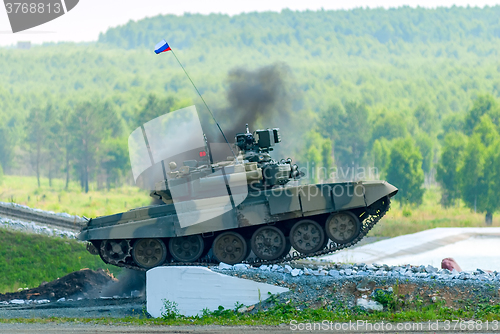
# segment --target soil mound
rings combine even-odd
[[[31,300],[37,300],[46,299],[51,301],[55,301],[61,298],[71,298],[75,299],[80,297],[83,298],[98,298],[101,291],[108,283],[117,281],[110,273],[101,269],[96,270],[84,269],[72,273],[51,282],[44,282],[38,287],[11,293],[0,294],[0,301],[9,301],[14,299]]]

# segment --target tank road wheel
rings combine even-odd
[[[316,252],[320,250],[324,247],[325,243],[325,234],[323,230],[320,225],[316,222],[308,219],[303,219],[294,224],[290,232],[290,242],[294,249],[303,254],[307,254]]]
[[[338,213],[333,213],[327,218],[325,226],[326,232],[329,238],[333,241],[339,244],[346,244],[354,240],[359,234],[361,230],[361,224],[359,219],[353,213],[349,212],[342,212]]]
[[[286,237],[286,242],[285,249],[284,251],[280,257],[286,257],[290,252],[292,247],[291,245],[290,238],[288,237]]]
[[[108,263],[115,264],[119,262],[125,262],[126,258],[130,256],[130,249],[131,249],[129,240],[103,240],[99,248],[99,253],[104,262]]]
[[[137,265],[143,268],[149,269],[161,265],[165,261],[167,253],[166,247],[162,240],[158,239],[140,239],[136,241],[132,250],[132,255],[133,259]]]
[[[231,265],[236,264],[242,262],[246,258],[248,254],[247,252],[248,248],[246,240],[237,232],[223,232],[214,239],[213,246],[213,254],[218,261],[226,263]]]
[[[199,259],[203,252],[205,247],[203,238],[199,235],[189,235],[191,236],[186,236],[171,238],[169,242],[169,249],[170,253],[174,259],[180,262],[193,262]]]
[[[274,260],[282,256],[285,251],[286,247],[286,238],[281,230],[273,226],[263,226],[254,232],[251,239],[251,247],[255,255],[259,258],[265,260]]]

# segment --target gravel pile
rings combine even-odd
[[[30,221],[21,220],[13,218],[0,217],[0,227],[25,232],[45,235],[55,237],[59,237],[75,239],[78,233],[60,228],[49,227],[45,225]],[[27,206],[15,203],[0,202],[0,206],[18,208],[29,212],[38,213],[47,216],[61,217],[75,221],[80,221],[84,219],[75,215],[71,215],[67,213],[56,213],[52,211],[47,211],[35,208],[31,208]]]
[[[29,206],[19,204],[12,202],[1,202],[0,200],[0,205],[7,206],[11,206],[16,208],[20,208],[31,211],[48,215],[53,215],[59,217],[68,218],[74,220],[76,219],[78,221],[83,220],[83,218],[79,216],[75,215],[71,215],[67,213],[58,213],[51,211],[46,211],[41,209],[28,207]]]
[[[224,273],[225,270],[242,271],[256,271],[282,273],[292,277],[303,276],[330,276],[335,278],[346,277],[366,277],[397,278],[401,279],[414,278],[432,280],[472,280],[494,282],[500,282],[500,273],[478,269],[474,271],[466,271],[458,272],[454,269],[451,271],[447,269],[439,269],[432,266],[413,266],[409,265],[401,266],[392,266],[376,264],[336,264],[313,266],[308,266],[303,264],[281,265],[263,265],[259,267],[253,267],[246,264],[237,264],[233,266],[223,263],[210,269]]]
[[[460,308],[464,302],[489,302],[493,304],[500,302],[500,274],[479,269],[472,272],[451,272],[445,269],[438,269],[431,266],[397,266],[356,264],[352,265],[348,264],[311,265],[296,263],[290,264],[254,267],[243,264],[232,265],[222,264],[211,269],[217,272],[270,284],[288,287],[291,291],[281,295],[276,299],[271,299],[259,306],[266,308],[277,302],[284,303],[291,301],[298,305],[298,309],[308,307],[332,307],[344,306],[350,308],[357,306],[369,310],[381,310],[387,306],[378,302],[377,294],[388,296],[396,295],[396,299],[400,300],[402,304],[418,300],[426,304],[442,301],[448,306]]]
[[[291,303],[299,310],[307,308],[324,308],[334,310],[358,307],[370,311],[387,309],[388,301],[397,301],[398,305],[408,306],[418,301],[419,305],[425,305],[441,302],[450,307],[463,308],[465,303],[472,305],[483,303],[496,304],[500,303],[500,277],[498,273],[481,270],[459,273],[442,270],[429,266],[405,266],[330,264],[324,265],[297,263],[255,267],[244,264],[231,265],[223,264],[209,268],[214,271],[227,275],[290,288],[289,292],[268,299],[258,304],[241,308],[239,312],[255,312],[267,309],[278,303]],[[57,308],[59,316],[68,315],[85,317],[92,316],[84,311],[85,305],[93,300],[102,300],[103,289],[116,279],[103,271],[93,271],[86,269],[68,275],[55,281],[42,284],[38,288],[0,295],[0,315],[4,312],[6,317],[15,316],[13,307],[33,307],[37,309]],[[134,290],[125,298],[111,297],[110,301],[121,301],[122,304],[135,303],[133,307],[125,307],[127,312],[138,307],[137,303],[143,305],[141,299],[130,297],[139,297],[141,288],[134,286]],[[110,305],[106,310],[112,312],[117,311],[116,316],[122,313]],[[121,289],[129,285],[124,277]],[[80,314],[73,309],[83,307]],[[262,296],[263,300],[269,296]]]
[[[32,222],[27,222],[15,219],[5,218],[0,217],[0,227],[23,232],[39,234],[54,237],[68,238],[72,239],[76,239],[77,233],[69,231],[51,227],[49,227]]]

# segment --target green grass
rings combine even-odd
[[[120,268],[105,265],[100,257],[92,255],[86,251],[85,244],[71,239],[58,238],[12,231],[0,228],[0,292],[14,292],[19,288],[36,287],[44,281],[51,281],[70,273],[85,268],[89,268],[94,270],[99,268],[108,269],[116,276],[120,272]]]
[[[14,202],[36,208],[57,212],[65,212],[91,218],[98,216],[107,215],[126,211],[137,207],[149,205],[151,202],[151,198],[147,192],[137,187],[125,186],[116,189],[106,190],[97,190],[97,184],[91,184],[89,193],[82,192],[78,183],[74,182],[70,183],[68,190],[65,190],[65,181],[61,179],[53,179],[51,188],[47,178],[41,178],[41,187],[38,189],[36,177],[18,176],[9,176],[5,175],[2,183],[0,186],[0,201],[7,202]]]
[[[290,302],[276,305],[266,310],[260,310],[254,313],[240,313],[234,310],[220,308],[213,312],[204,312],[201,316],[189,317],[182,316],[172,312],[164,313],[164,317],[156,318],[148,318],[145,314],[141,316],[131,316],[122,318],[32,318],[0,319],[0,323],[50,323],[54,322],[102,324],[107,325],[226,325],[238,326],[243,325],[272,325],[289,324],[292,320],[302,323],[316,323],[325,320],[336,322],[344,322],[362,320],[374,323],[382,321],[395,323],[404,322],[423,322],[439,320],[476,320],[487,321],[500,320],[500,305],[479,304],[474,307],[455,309],[445,306],[441,303],[424,306],[418,306],[398,311],[386,311],[370,313],[357,308],[351,310],[341,306],[336,306],[332,309],[329,305],[319,309],[306,308],[302,309]]]

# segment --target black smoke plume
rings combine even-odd
[[[264,128],[281,126],[277,122],[286,118],[286,114],[290,112],[295,98],[294,81],[289,67],[281,62],[251,70],[243,68],[235,68],[228,73],[227,108],[215,110],[215,116],[218,120],[229,142],[233,143],[235,134],[245,132],[245,124],[249,125],[251,132],[260,127]],[[207,134],[210,143],[224,143],[222,135],[214,130]]]

